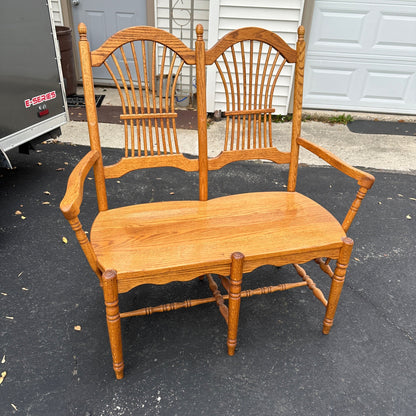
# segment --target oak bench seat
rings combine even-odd
[[[326,252],[331,249],[340,249],[345,234],[339,222],[325,209],[309,198],[296,192],[259,192],[226,196],[204,201],[168,201],[129,206],[104,211],[98,214],[91,229],[91,241],[101,270],[113,268],[117,271],[119,292],[126,292],[138,284],[155,283],[160,284],[167,283],[162,279],[165,274],[170,282],[174,273],[177,280],[186,280],[207,273],[229,274],[232,253],[236,251],[243,252],[245,257],[243,271],[248,272],[263,264],[279,262],[279,257],[298,254],[302,262],[319,257],[319,251]],[[133,277],[135,283],[129,284],[129,277]]]

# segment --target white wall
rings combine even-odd
[[[63,25],[63,17],[61,5],[60,0],[51,0],[52,12],[54,23],[56,25]]]
[[[209,47],[213,46],[222,36],[231,31],[242,27],[255,26],[273,31],[283,38],[291,47],[295,47],[297,36],[297,29],[301,22],[304,3],[304,0],[277,0],[273,1],[265,0],[252,1],[248,0],[216,0],[210,1],[209,32]],[[225,102],[221,80],[214,67],[209,69],[207,75],[207,110],[211,112],[218,110],[225,110]],[[276,114],[287,114],[290,100],[293,81],[293,70],[289,69],[283,72],[279,78],[276,90],[279,94],[279,102],[275,99]]]

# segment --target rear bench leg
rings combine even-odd
[[[227,339],[228,353],[230,356],[234,355],[237,342],[237,338],[239,315],[241,296],[241,292],[242,276],[244,256],[242,253],[236,252],[232,254],[229,294],[228,313],[228,335]]]
[[[113,362],[113,367],[117,379],[122,379],[124,376],[124,366],[122,349],[121,328],[121,323],[119,309],[118,294],[117,275],[115,270],[106,270],[103,274],[102,279],[102,283],[104,295],[104,299],[106,308],[106,315],[109,338]]]
[[[341,249],[339,258],[333,275],[332,280],[325,317],[323,324],[323,334],[329,334],[331,327],[332,327],[335,314],[338,303],[343,286],[346,272],[348,265],[353,246],[353,239],[346,237],[343,241],[343,245]]]

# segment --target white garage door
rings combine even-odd
[[[324,1],[316,0],[308,45],[305,71],[304,108],[352,110],[410,114],[416,114],[416,0],[410,0],[366,0],[358,2],[352,1],[328,0]]]

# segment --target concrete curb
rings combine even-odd
[[[346,125],[334,124],[312,121],[305,121],[302,125],[302,136],[327,149],[351,165],[356,166],[410,173],[416,173],[416,137],[409,136],[381,134],[363,134],[351,132]],[[82,145],[89,146],[87,123],[81,122],[70,122],[62,127],[62,135],[59,141]],[[124,147],[124,133],[123,126],[119,125],[101,123],[100,128],[102,147],[119,148]],[[226,125],[224,120],[211,124],[208,129],[209,156],[213,157],[220,153],[223,148],[223,139]],[[291,123],[273,123],[273,130],[274,144],[283,151],[289,150],[291,133]],[[178,135],[181,151],[193,155],[197,155],[197,130],[178,130]],[[316,166],[327,164],[303,149],[300,155],[300,163]]]

